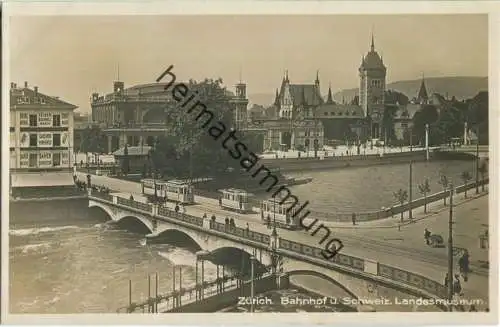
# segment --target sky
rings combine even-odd
[[[292,83],[313,83],[318,69],[322,93],[326,95],[330,82],[334,93],[343,89],[358,87],[358,69],[362,55],[369,51],[372,31],[374,35],[376,50],[381,54],[388,69],[387,82],[420,78],[424,72],[426,77],[452,76],[488,76],[488,15],[418,15],[269,15],[123,16],[10,16],[10,79],[19,85],[27,81],[30,86],[38,86],[41,93],[58,97],[78,106],[80,112],[90,112],[90,97],[92,92],[107,93],[112,92],[112,82],[119,77],[126,87],[137,84],[152,83],[171,63],[179,80],[214,78],[221,77],[230,90],[241,79],[247,83],[247,94],[274,93],[287,69]]]

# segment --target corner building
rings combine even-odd
[[[11,187],[36,187],[57,184],[61,179],[62,185],[72,184],[73,158],[73,119],[74,111],[77,107],[58,98],[40,93],[37,86],[29,88],[26,81],[23,88],[14,83],[10,84],[10,160]]]

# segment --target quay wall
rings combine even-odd
[[[197,302],[193,302],[167,311],[168,312],[197,313],[206,312],[215,312],[237,303],[240,296],[244,296],[250,299],[251,286],[250,282],[248,281],[244,283],[243,288],[237,288],[214,296],[208,297]],[[254,286],[255,294],[258,294],[277,289],[276,281],[276,277],[272,275],[254,280]]]
[[[311,211],[311,217],[321,219],[326,221],[351,222],[353,212],[356,216],[356,222],[370,221],[389,217],[409,210],[424,206],[425,203],[429,204],[430,203],[442,200],[449,197],[449,191],[442,191],[429,195],[425,198],[421,197],[414,199],[411,203],[397,204],[389,208],[385,208],[377,211],[359,212],[354,211],[349,213],[333,212],[329,213],[325,212]],[[475,189],[476,185],[475,181],[465,185],[461,185],[455,188],[455,194],[464,193],[466,189],[467,191]],[[486,179],[483,181],[479,180],[478,184],[481,189],[483,184],[487,185],[490,179]]]
[[[387,153],[382,156],[377,154],[371,155],[338,156],[328,157],[323,159],[311,157],[293,158],[265,159],[260,159],[258,162],[269,168],[279,168],[281,173],[288,172],[294,172],[312,170],[324,170],[354,167],[362,167],[401,163],[406,163],[410,161],[418,162],[419,161],[426,161],[426,150],[420,150],[420,151],[393,153]],[[429,159],[434,158],[437,152],[429,152]]]

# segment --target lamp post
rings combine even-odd
[[[449,211],[448,234],[448,300],[450,304],[453,297],[453,284],[454,280],[453,271],[453,235],[452,237],[453,231],[453,195],[454,189],[452,184],[450,182],[449,191],[450,200],[449,207]],[[449,311],[452,311],[452,305],[449,306]]]
[[[476,194],[479,194],[479,124],[477,127],[476,139],[477,137],[476,146],[476,150],[475,171],[476,189]]]
[[[412,216],[412,156],[411,158],[412,152],[412,130],[411,128],[409,129],[410,135],[410,154],[409,173],[409,193],[408,191],[409,197],[409,220],[411,221],[413,217]]]

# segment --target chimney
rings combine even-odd
[[[13,83],[13,87],[16,88],[17,88],[17,84],[15,83]]]
[[[13,89],[15,88],[15,83],[11,82],[10,85],[12,90]]]
[[[24,88],[28,88],[28,83],[26,80],[24,83]]]
[[[38,94],[38,86],[34,86],[34,90],[35,94]]]

